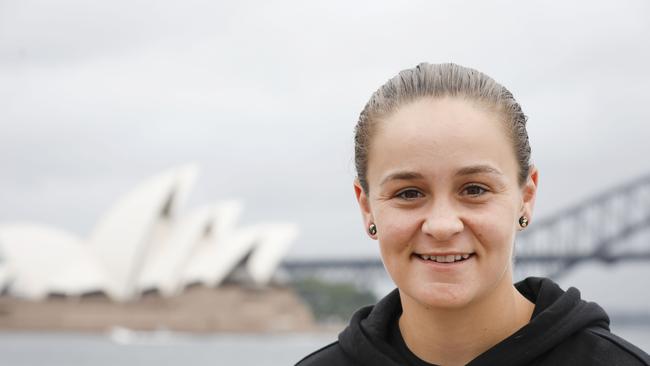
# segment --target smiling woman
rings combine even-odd
[[[650,365],[650,358],[644,352],[609,332],[609,318],[599,305],[582,300],[574,287],[565,292],[549,279],[530,278],[513,285],[513,249],[516,232],[525,229],[531,221],[538,183],[538,171],[531,163],[525,115],[510,92],[485,74],[453,64],[420,64],[416,68],[403,71],[376,91],[360,115],[355,138],[357,177],[354,188],[368,235],[378,241],[383,263],[398,288],[374,306],[359,309],[337,341],[306,357],[297,365],[563,365]]]
[[[383,121],[382,128],[375,136],[370,150],[371,162],[367,174],[368,192],[358,185],[356,190],[365,219],[378,227],[377,237],[386,268],[400,289],[404,307],[422,305],[447,308],[473,305],[479,300],[493,300],[498,307],[510,295],[519,293],[510,292],[512,247],[519,217],[530,217],[538,173],[532,167],[527,183],[520,187],[517,178],[517,164],[498,114],[486,113],[464,100],[455,98],[438,99],[423,99],[405,105]],[[532,304],[519,295],[522,312],[532,313]],[[405,314],[401,321],[406,325],[410,318]]]

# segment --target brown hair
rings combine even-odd
[[[524,184],[529,173],[531,152],[526,127],[527,118],[518,103],[507,89],[488,76],[476,70],[451,63],[439,64],[422,63],[413,68],[404,70],[381,86],[372,96],[362,111],[355,129],[355,162],[359,183],[367,194],[369,189],[367,179],[368,153],[375,128],[379,120],[388,117],[404,104],[426,97],[440,98],[445,97],[459,97],[474,101],[495,110],[503,115],[519,166],[519,183]]]

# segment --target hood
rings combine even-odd
[[[559,286],[549,279],[532,277],[515,284],[518,291],[535,304],[531,322],[469,363],[471,366],[504,364],[511,365],[525,365],[537,357],[547,352],[567,338],[583,329],[598,327],[609,330],[609,317],[599,305],[581,300],[578,289],[570,288],[565,292]],[[357,311],[353,316],[348,327],[339,336],[339,344],[346,355],[363,365],[383,366],[404,365],[406,362],[394,346],[389,343],[389,332],[402,311],[399,293],[396,288],[374,306],[365,307]]]

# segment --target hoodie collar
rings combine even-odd
[[[403,365],[401,357],[395,348],[388,343],[388,333],[391,328],[391,323],[396,321],[402,311],[398,288],[394,290],[375,305],[361,308],[352,316],[349,326],[339,334],[339,343],[346,354],[361,364],[365,365],[388,366],[393,366]]]
[[[550,279],[532,277],[515,284],[518,291],[536,305],[530,323],[479,356],[468,364],[473,366],[502,364],[515,365],[524,365],[551,349],[576,332],[589,327],[599,327],[608,329],[609,319],[603,309],[596,304],[582,300],[577,289],[571,288],[565,292]],[[349,325],[339,336],[339,343],[346,354],[363,365],[384,366],[403,365],[403,359],[394,346],[388,343],[388,333],[402,311],[399,292],[395,289],[375,305],[362,308],[354,314]]]

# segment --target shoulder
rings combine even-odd
[[[620,337],[603,328],[592,328],[585,331],[601,339],[601,342],[608,344],[611,351],[624,354],[632,360],[636,361],[629,364],[650,366],[650,356],[644,351]]]
[[[338,341],[335,341],[311,353],[298,362],[295,366],[302,366],[337,365],[344,366],[348,365],[352,366],[356,365],[346,356],[340,346]]]
[[[587,328],[576,333],[556,347],[544,357],[545,362],[541,364],[557,364],[554,362],[569,362],[575,366],[582,365],[606,366],[610,365],[627,366],[650,366],[650,356],[642,350],[620,337],[603,328]]]

